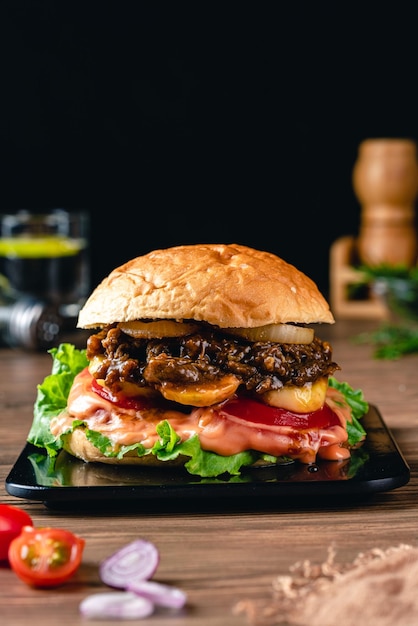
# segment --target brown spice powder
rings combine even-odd
[[[244,614],[250,626],[336,626],[358,626],[364,624],[371,626],[417,626],[418,619],[418,549],[408,544],[403,544],[384,550],[376,548],[366,553],[360,553],[351,564],[339,564],[335,562],[335,550],[330,546],[327,560],[318,566],[308,561],[298,562],[290,570],[290,575],[280,576],[272,582],[272,600],[263,604],[244,599],[233,607],[234,614]]]

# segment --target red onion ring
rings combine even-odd
[[[120,592],[103,592],[90,595],[80,602],[80,612],[84,617],[92,619],[107,619],[111,618],[122,619],[140,619],[150,616],[154,611],[154,604],[146,598],[130,592],[124,591]]]
[[[147,580],[153,576],[159,564],[159,552],[154,544],[143,539],[138,539],[128,544],[114,553],[100,564],[99,571],[102,581],[106,584],[112,587],[126,589],[131,582]]]
[[[179,609],[183,608],[186,602],[187,598],[186,594],[180,589],[174,586],[160,583],[155,581],[145,580],[141,581],[135,580],[127,586],[127,591],[133,592],[139,596],[145,598],[158,605],[161,606]]]

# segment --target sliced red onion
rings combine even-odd
[[[135,580],[128,585],[127,590],[133,592],[139,596],[145,598],[158,605],[177,609],[183,608],[186,602],[187,598],[186,594],[180,589],[174,586],[168,585],[153,581],[147,580]]]
[[[105,592],[93,594],[87,597],[80,603],[79,608],[82,615],[87,618],[94,619],[107,619],[111,618],[122,619],[140,619],[150,616],[154,611],[154,604],[146,598],[131,592],[122,591],[124,592]]]
[[[128,585],[135,581],[147,580],[153,576],[159,564],[159,552],[156,546],[151,542],[142,539],[138,539],[128,544],[113,554],[102,562],[99,569],[100,576],[103,582],[112,587],[126,589]]]

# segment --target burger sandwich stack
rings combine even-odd
[[[328,304],[311,278],[276,255],[237,244],[195,244],[156,250],[118,266],[95,288],[79,313],[78,327],[90,331],[85,350],[64,342],[50,351],[53,357],[52,373],[39,386],[28,442],[45,449],[51,457],[63,450],[85,462],[156,466],[181,466],[182,470],[204,478],[240,474],[244,467],[275,464],[287,460],[311,465],[321,459],[337,461],[349,459],[352,449],[361,445],[367,435],[359,420],[369,409],[361,393],[333,377],[340,368],[333,358],[331,345],[315,335],[318,325],[335,323]]]

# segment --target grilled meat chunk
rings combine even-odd
[[[251,342],[227,335],[221,331],[202,325],[202,331],[188,336],[160,339],[138,339],[125,334],[116,326],[110,326],[89,337],[87,344],[87,355],[90,360],[98,355],[101,359],[100,366],[95,370],[94,377],[104,379],[108,387],[117,390],[121,382],[132,382],[140,386],[157,387],[165,382],[181,385],[202,383],[215,380],[228,374],[234,374],[249,393],[259,394],[278,389],[289,384],[299,386],[333,374],[340,367],[332,359],[332,350],[330,344],[315,337],[311,344],[280,344],[269,342]]]

